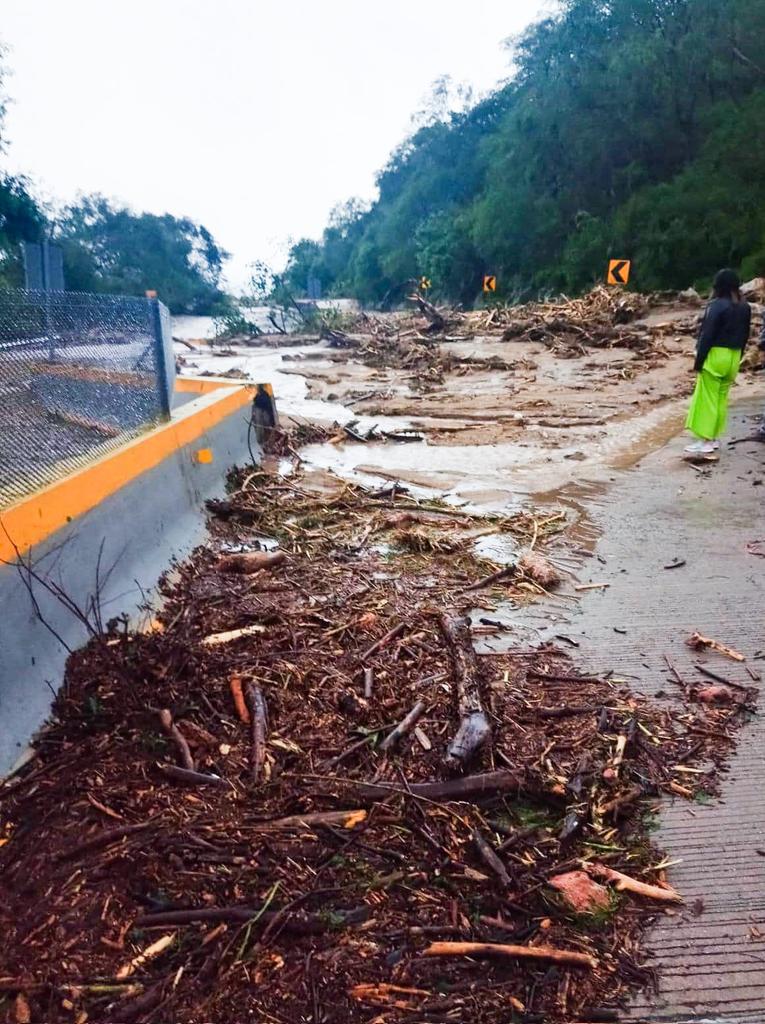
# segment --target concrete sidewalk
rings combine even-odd
[[[720,463],[702,474],[678,458],[685,440],[679,437],[620,477],[604,492],[577,498],[592,519],[596,558],[586,559],[578,574],[583,581],[610,582],[609,590],[588,592],[567,619],[566,633],[581,643],[576,660],[586,668],[627,677],[635,689],[650,694],[677,691],[667,679],[666,654],[687,679],[700,679],[685,640],[695,629],[740,650],[755,673],[765,673],[765,661],[755,658],[765,647],[765,560],[746,551],[747,542],[765,539],[765,445],[752,442],[723,451]],[[685,897],[686,905],[676,916],[660,917],[649,938],[659,972],[659,995],[639,998],[630,1018],[647,1022],[761,1024],[765,1019],[765,723],[763,708],[741,732],[739,749],[722,784],[722,800],[708,805],[668,802],[656,840],[678,864],[670,870],[670,881]],[[707,665],[732,680],[753,685],[743,666],[718,655],[708,655]],[[731,437],[751,434],[755,407],[743,407],[732,415]],[[663,567],[678,558],[687,565],[667,572]],[[690,907],[702,899],[703,911],[694,915]],[[562,632],[560,618],[551,632]]]

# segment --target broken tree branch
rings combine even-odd
[[[156,817],[141,823],[120,826],[109,830],[104,831],[95,836],[88,839],[60,855],[60,860],[69,860],[81,854],[106,845],[132,834],[147,829],[156,823]]]
[[[194,772],[196,767],[190,748],[187,741],[173,721],[172,715],[169,709],[162,709],[159,713],[159,719],[163,730],[173,741],[178,749],[178,754],[182,767],[189,771]]]
[[[683,898],[677,891],[670,887],[663,887],[641,882],[629,876],[597,863],[586,863],[582,866],[590,874],[614,883],[617,891],[628,891],[641,896],[663,902],[683,902]]]
[[[268,713],[265,699],[260,687],[250,681],[244,686],[244,694],[251,721],[251,744],[250,761],[253,780],[257,780],[261,768],[265,760],[266,744],[268,729]]]
[[[472,643],[469,624],[466,618],[443,614],[438,619],[449,652],[456,688],[458,708],[461,720],[457,731],[447,748],[447,763],[464,767],[491,739],[491,727],[482,706],[479,685],[479,669]]]
[[[471,802],[499,793],[508,792],[521,793],[524,789],[524,784],[519,776],[509,771],[496,771],[487,773],[466,776],[441,782],[412,783],[404,790],[397,786],[390,786],[382,783],[360,784],[360,795],[367,799],[382,799],[394,792],[410,793],[414,796],[436,801],[461,800]],[[354,780],[347,780],[355,785]]]
[[[483,588],[505,579],[511,576],[515,573],[516,569],[515,565],[504,568],[494,573],[475,582],[464,589],[461,593],[469,593]]]
[[[707,648],[713,650],[738,662],[743,662],[746,660],[743,655],[731,648],[713,639],[704,636],[698,632],[694,632],[686,641],[688,646],[695,649],[702,648]]]
[[[390,630],[363,653],[360,660],[365,661],[389,642],[402,634],[405,629],[405,623],[402,622]]]
[[[481,858],[484,862],[497,876],[505,887],[511,887],[511,880],[504,865],[495,851],[488,841],[482,836],[478,830],[475,830],[472,836],[473,842]]]
[[[590,955],[575,951],[557,949],[547,946],[527,946],[471,942],[434,942],[425,950],[423,955],[431,957],[438,956],[465,956],[514,958],[547,960],[552,962],[593,968],[597,967],[597,961]]]
[[[390,750],[394,747],[411,732],[424,712],[426,706],[424,701],[418,701],[412,709],[405,717],[389,734],[380,744],[380,750],[386,752]]]

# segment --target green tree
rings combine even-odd
[[[20,241],[38,241],[42,236],[46,222],[45,215],[31,194],[28,181],[24,178],[0,172],[0,286],[22,287],[24,280]],[[8,141],[5,135],[5,116],[7,105],[4,83],[6,72],[5,51],[0,45],[0,155],[7,150]]]
[[[124,207],[116,206],[101,195],[82,197],[77,203],[65,208],[56,225],[56,239],[63,247],[67,288],[75,290],[143,296],[146,290],[156,290],[163,301],[176,313],[216,314],[226,302],[220,283],[222,268],[228,254],[220,248],[206,228],[187,218],[177,218],[171,215],[137,214]]]
[[[332,286],[372,303],[401,292],[401,283],[426,272],[442,296],[466,302],[475,281],[468,267],[497,273],[501,285],[520,294],[583,289],[602,277],[609,255],[633,257],[634,283],[646,287],[674,287],[709,278],[722,261],[749,270],[760,265],[764,250],[761,140],[765,138],[765,111],[758,96],[765,85],[765,0],[561,0],[554,13],[507,43],[513,71],[507,82],[472,107],[446,79],[437,82],[410,135],[396,148],[377,178],[378,197],[339,244],[329,230],[309,254],[313,267],[331,267]]]

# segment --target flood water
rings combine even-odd
[[[310,445],[301,451],[304,468],[327,472],[374,487],[396,479],[418,493],[441,497],[450,503],[494,511],[515,511],[531,498],[550,504],[565,500],[576,517],[577,496],[590,497],[589,488],[605,486],[648,453],[660,447],[681,431],[686,402],[674,400],[654,405],[639,415],[616,417],[603,426],[574,427],[554,441],[541,429],[530,424],[516,440],[493,443],[460,443],[458,433],[447,443],[434,443],[425,430],[423,440],[414,443],[378,442]],[[184,373],[223,375],[234,369],[253,381],[272,383],[281,420],[286,427],[293,418],[330,425],[357,421],[360,434],[375,426],[388,432],[417,428],[422,418],[383,415],[361,416],[339,402],[311,396],[311,375],[336,368],[322,342],[271,348],[238,348],[236,354],[218,355],[209,346],[195,353],[178,344],[175,352],[185,360]],[[202,338],[214,329],[211,318],[176,317],[172,327],[175,337]]]

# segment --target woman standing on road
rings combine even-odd
[[[739,278],[733,270],[725,269],[719,271],[714,279],[712,299],[707,306],[698,337],[694,367],[697,373],[695,388],[685,425],[699,440],[685,448],[685,453],[692,455],[710,454],[719,449],[719,438],[726,428],[729,390],[737,374],[742,354],[749,338],[751,322],[751,310],[749,304],[741,298]]]

